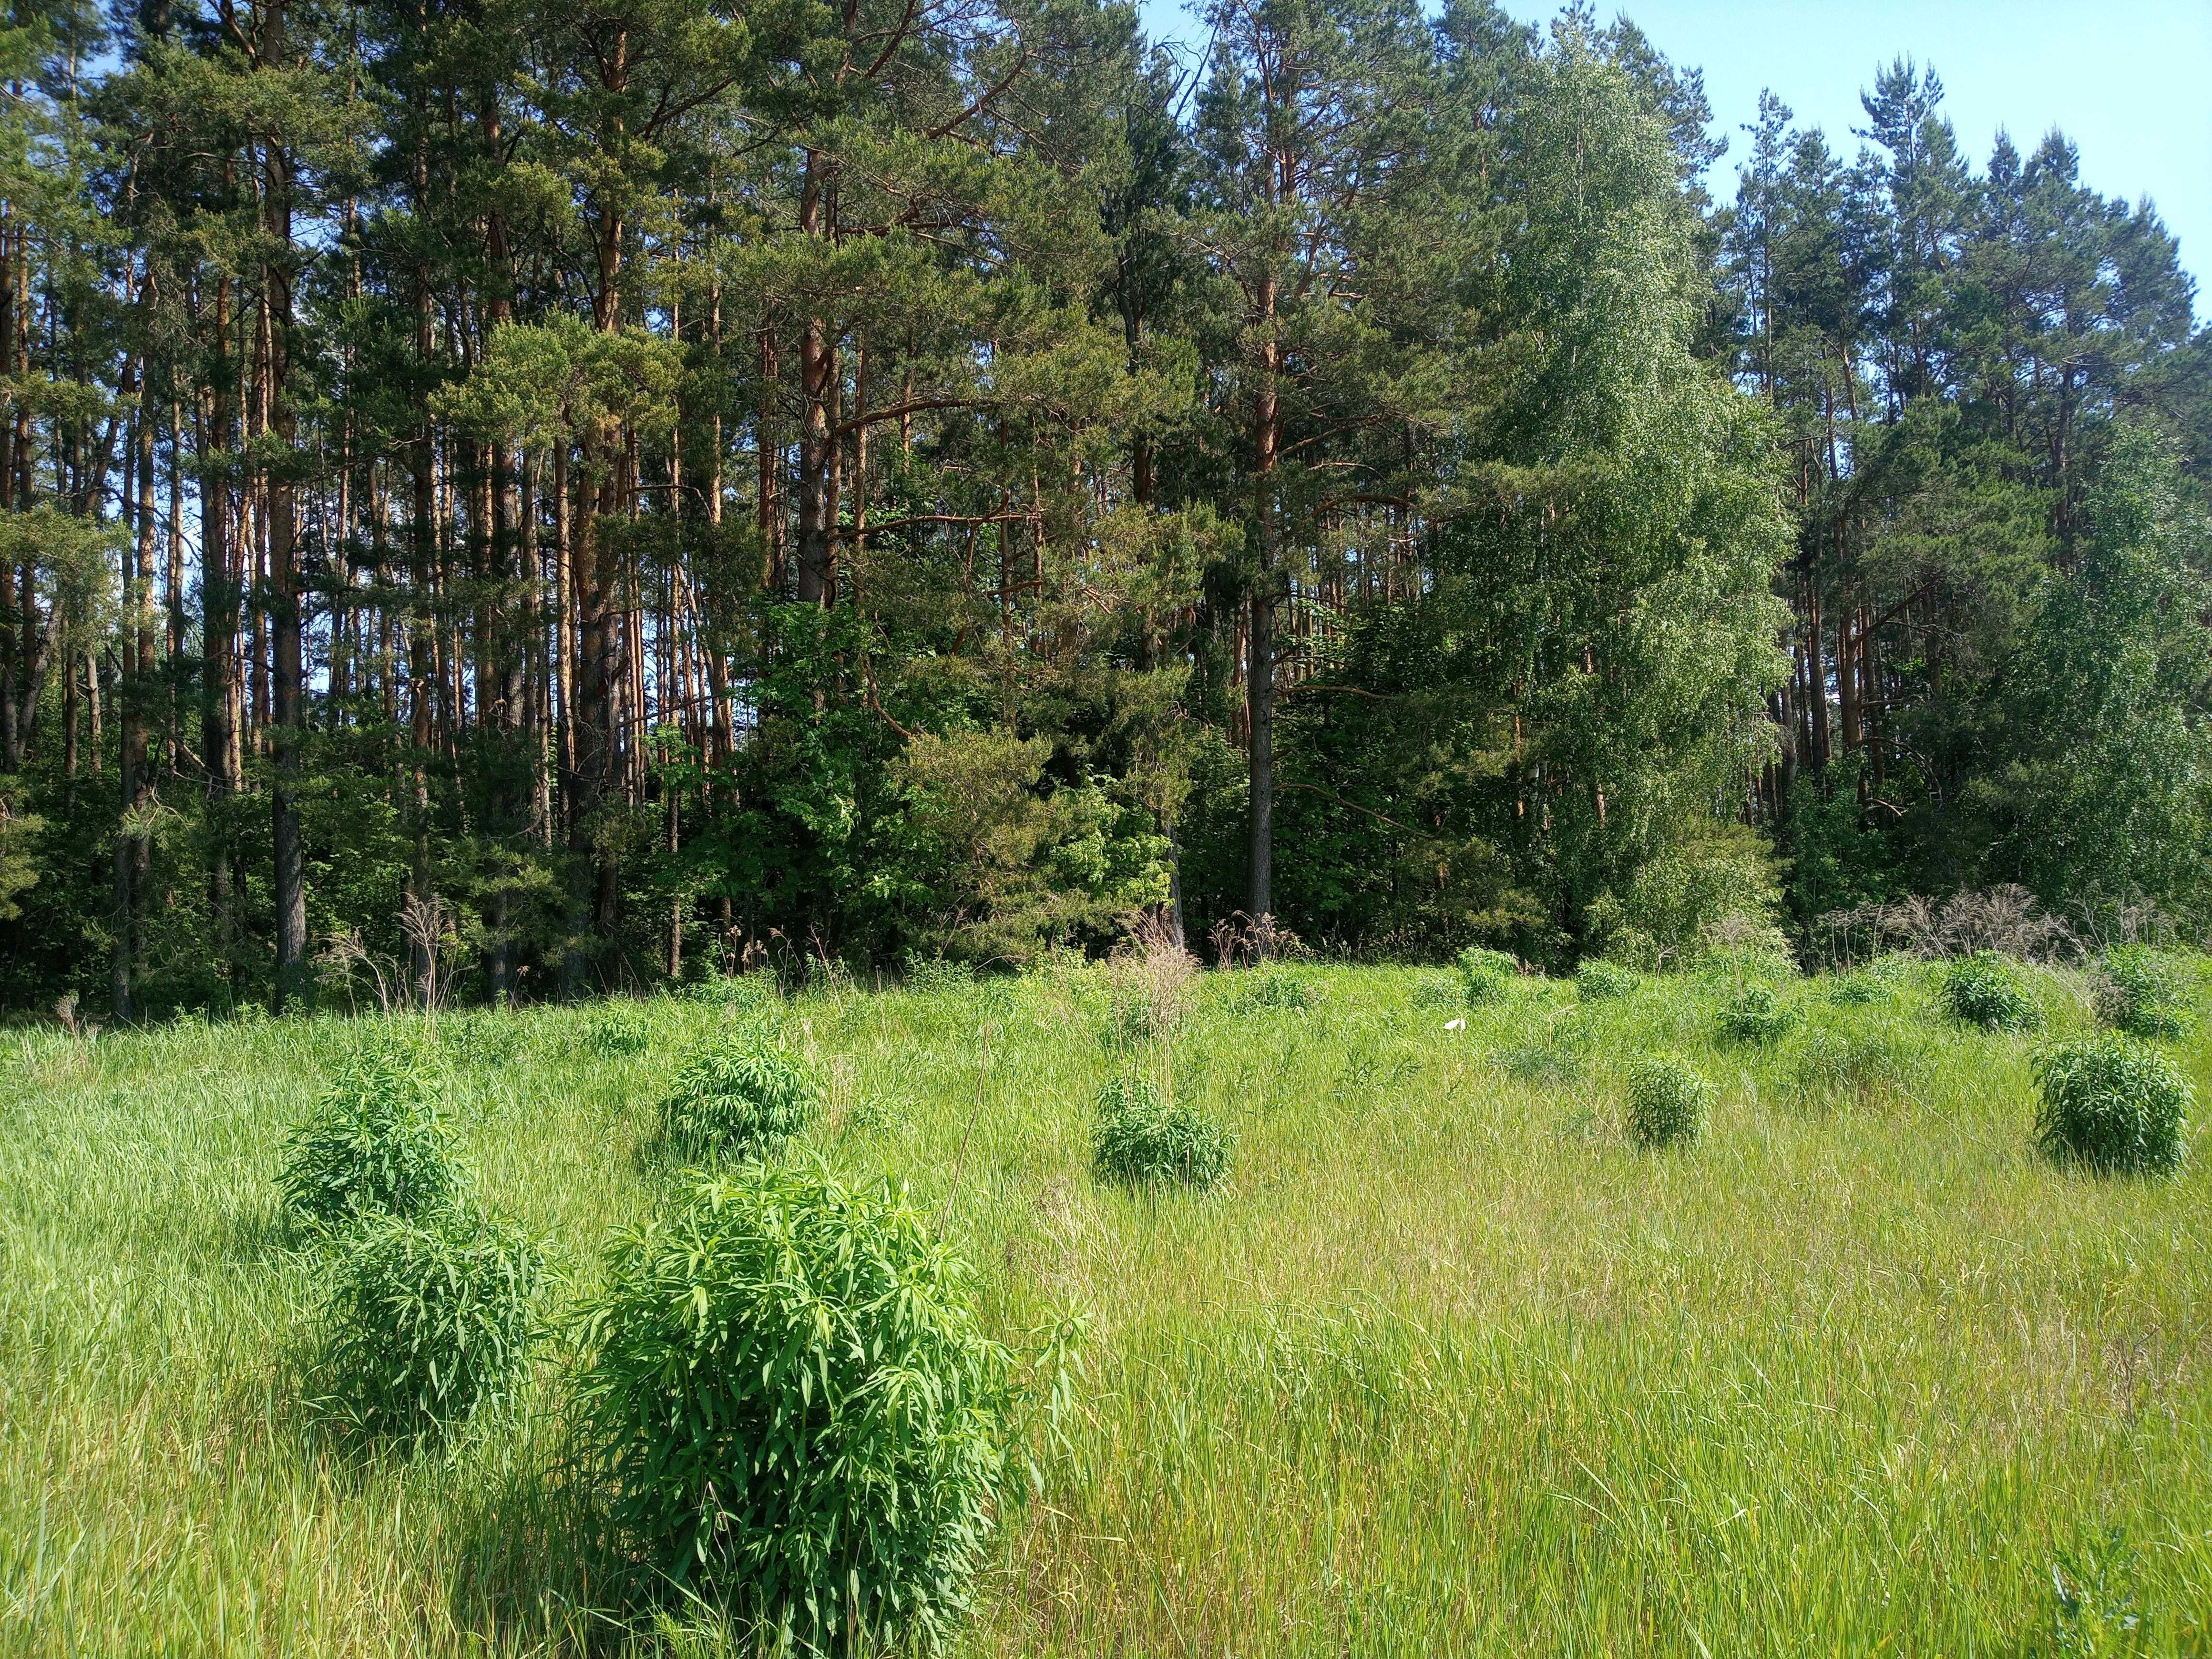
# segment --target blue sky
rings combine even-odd
[[[1730,139],[1730,151],[1715,167],[1716,194],[1730,194],[1761,88],[1771,88],[1793,111],[1800,125],[1820,125],[1839,154],[1856,154],[1850,127],[1865,124],[1856,97],[1880,65],[1901,54],[1936,68],[1963,147],[1982,165],[2000,127],[2025,151],[2056,125],[2078,145],[2084,181],[2111,197],[2151,196],[2199,285],[2198,318],[2212,315],[2212,0],[1638,0],[1626,6],[1598,2],[1601,20],[1625,10],[1673,61],[1703,69],[1718,133]],[[1147,24],[1155,34],[1203,42],[1203,35],[1175,0],[1141,0]],[[1504,0],[1506,10],[1527,21],[1548,21],[1557,5]]]

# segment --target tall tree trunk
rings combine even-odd
[[[1273,732],[1278,520],[1273,477],[1279,444],[1279,344],[1273,336],[1276,287],[1272,273],[1261,278],[1255,296],[1257,318],[1264,333],[1255,412],[1254,507],[1259,539],[1258,564],[1250,592],[1246,668],[1249,753],[1249,884],[1246,911],[1255,921],[1272,915]]]
[[[264,231],[277,256],[264,264],[263,277],[269,337],[267,369],[268,422],[276,462],[265,480],[273,678],[272,738],[276,777],[270,799],[276,937],[274,1008],[280,1014],[308,1000],[305,872],[300,809],[301,750],[304,725],[304,640],[291,458],[296,432],[287,386],[293,319],[292,276],[289,261],[292,238],[292,160],[282,142],[266,144],[264,173]],[[282,72],[288,62],[284,0],[263,0],[262,65]]]

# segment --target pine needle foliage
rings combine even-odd
[[[2178,1040],[2185,1034],[2191,1024],[2188,976],[2180,964],[2164,953],[2144,945],[2119,946],[2106,952],[2101,963],[2095,1006],[2101,1022],[2116,1030],[2143,1038]]]
[[[1713,1085],[1680,1054],[1660,1053],[1635,1062],[1630,1068],[1626,1126],[1630,1138],[1641,1146],[1656,1147],[1693,1142],[1699,1135],[1716,1095]]]
[[[1011,1389],[1008,1354],[981,1334],[972,1304],[972,1274],[900,1191],[848,1185],[816,1163],[745,1165],[698,1182],[672,1219],[617,1237],[601,1291],[581,1309],[579,1405],[586,1459],[603,1482],[614,1522],[642,1566],[680,1588],[760,1620],[775,1641],[808,1652],[938,1650],[957,1626],[993,1531],[1003,1480]]]
[[[313,1225],[330,1227],[380,1212],[422,1214],[452,1200],[464,1182],[452,1155],[453,1130],[442,1109],[438,1079],[423,1059],[393,1043],[368,1043],[343,1059],[307,1118],[293,1130],[286,1143],[276,1184],[294,1216]]]
[[[1131,1186],[1172,1183],[1205,1191],[1224,1179],[1231,1159],[1232,1140],[1226,1128],[1193,1104],[1164,1102],[1149,1079],[1134,1074],[1110,1078],[1100,1093],[1092,1143],[1094,1170],[1103,1178]]]
[[[2033,1068],[2042,1099],[2035,1128],[2037,1143],[2048,1156],[2102,1171],[2133,1174],[2168,1174],[2183,1162],[2188,1118],[2194,1103],[2192,1090],[2171,1058],[2147,1042],[2119,1032],[2101,1032],[2057,1044],[2037,1057]]]
[[[709,1158],[769,1155],[802,1132],[819,1112],[823,1097],[819,1080],[802,1060],[764,1033],[750,1030],[730,1035],[700,1049],[688,1060],[659,1103],[661,1132],[666,1143],[686,1156]]]
[[[530,1349],[542,1333],[546,1265],[540,1244],[520,1230],[464,1206],[449,1206],[419,1218],[390,1213],[372,1216],[332,1240],[326,1260],[328,1275],[322,1312],[325,1337],[318,1369],[331,1391],[320,1402],[326,1412],[363,1436],[398,1440],[416,1447],[454,1435],[478,1414],[511,1403],[527,1379]]]
[[[1994,951],[1978,951],[1957,961],[1945,975],[1941,993],[1943,1006],[1954,1019],[1986,1030],[2020,1032],[2039,1029],[2043,1012],[2014,963]]]

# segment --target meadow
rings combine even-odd
[[[827,1079],[828,1105],[798,1154],[902,1183],[977,1269],[984,1323],[1018,1350],[1067,1320],[1082,1328],[1070,1411],[1033,1437],[1040,1483],[1009,1502],[959,1652],[974,1655],[2212,1653],[2212,1161],[2200,1152],[2169,1181],[2087,1175],[2034,1150],[2037,1044],[2094,1019],[2082,976],[2033,969],[2044,1034],[1988,1033],[1946,1018],[1927,966],[1778,985],[1796,1020],[1767,1041],[1725,1041],[1716,1022],[1736,969],[1644,979],[1604,998],[1529,979],[1475,1006],[1438,971],[1301,965],[1199,975],[1158,1020],[1101,966],[872,990],[836,981],[786,997],[744,983],[627,1006],[443,1015],[434,1030],[483,1200],[546,1239],[564,1304],[592,1287],[609,1230],[652,1214],[670,1178],[652,1149],[653,1104],[686,1052],[733,1022],[773,1027]],[[49,1029],[0,1036],[0,1655],[505,1655],[716,1651],[710,1617],[616,1606],[563,1478],[563,1346],[549,1343],[522,1407],[434,1455],[349,1450],[317,1420],[305,1358],[314,1260],[289,1242],[272,1182],[282,1141],[358,1026],[328,1016],[74,1037]],[[1135,1067],[1229,1126],[1235,1150],[1226,1183],[1208,1194],[1104,1185],[1091,1170],[1092,1111],[1105,1080]],[[1655,1152],[1622,1132],[1630,1068],[1656,1051],[1680,1050],[1717,1086],[1702,1138]],[[2200,1024],[2172,1045],[2200,1103],[2212,1102],[2212,1049]]]

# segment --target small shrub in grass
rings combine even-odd
[[[617,1237],[600,1292],[582,1308],[578,1414],[587,1462],[601,1478],[614,1522],[642,1564],[689,1593],[764,1620],[779,1644],[813,1652],[930,1651],[955,1632],[992,1533],[1003,1479],[1011,1392],[1009,1356],[982,1334],[973,1309],[971,1274],[900,1192],[847,1186],[818,1164],[744,1167],[699,1184],[672,1220]]]
[[[325,1342],[319,1369],[331,1391],[321,1405],[360,1434],[419,1444],[454,1433],[477,1414],[509,1402],[526,1376],[530,1347],[539,1334],[546,1266],[538,1243],[517,1229],[458,1205],[418,1217],[382,1214],[337,1237],[330,1247],[323,1313]]]
[[[1888,1020],[1858,1030],[1820,1030],[1809,1032],[1796,1057],[1794,1070],[1797,1086],[1807,1094],[1829,1097],[1847,1096],[1860,1101],[1894,1101],[1905,1096],[1921,1076],[1923,1054],[1920,1046]]]
[[[774,1152],[804,1130],[821,1108],[822,1091],[818,1079],[799,1059],[760,1032],[740,1030],[698,1050],[682,1067],[659,1105],[661,1131],[669,1146],[688,1157],[709,1158],[764,1155]]]
[[[398,1046],[371,1044],[349,1055],[340,1063],[308,1116],[288,1136],[276,1182],[294,1215],[313,1224],[329,1226],[380,1212],[416,1215],[444,1203],[454,1195],[463,1179],[452,1155],[453,1129],[441,1111],[438,1081],[423,1058]]]
[[[2100,964],[2095,1006],[2100,1020],[2115,1029],[2140,1037],[2175,1040],[2185,1034],[2189,1023],[2189,985],[2187,977],[2172,958],[2148,946],[2122,946],[2107,951]]]
[[[1249,975],[1239,997],[1239,1006],[1246,1010],[1307,1010],[1312,1006],[1315,997],[1308,983],[1297,975],[1279,970],[1264,969]]]
[[[1713,1085],[1686,1060],[1674,1054],[1657,1054],[1638,1060],[1630,1067],[1626,1126],[1629,1136],[1639,1145],[1653,1147],[1693,1141],[1699,1134],[1716,1094]]]
[[[1869,972],[1861,971],[1838,975],[1831,980],[1826,988],[1828,1001],[1840,1006],[1869,1006],[1885,1004],[1894,999],[1895,987],[1889,981]]]
[[[652,1024],[643,1008],[628,999],[611,999],[592,1009],[580,1033],[580,1045],[586,1052],[604,1058],[627,1058],[644,1053],[652,1046],[653,1036]]]
[[[1202,1190],[1217,1185],[1226,1174],[1231,1157],[1231,1139],[1225,1128],[1194,1106],[1182,1103],[1164,1103],[1151,1082],[1139,1075],[1111,1078],[1100,1094],[1093,1136],[1093,1164],[1100,1176],[1131,1185],[1171,1182]]]
[[[1441,975],[1427,975],[1417,981],[1413,991],[1413,1005],[1418,1009],[1429,1010],[1455,1008],[1465,1006],[1466,994],[1459,984]]]
[[[1745,985],[1724,1000],[1717,1017],[1717,1032],[1727,1041],[1746,1043],[1763,1043],[1774,1042],[1795,1028],[1801,1019],[1800,1010],[1785,1000],[1770,985],[1755,981]]]
[[[1575,981],[1578,996],[1584,1000],[1602,1000],[1620,999],[1632,994],[1641,983],[1640,975],[1605,960],[1593,958],[1582,962],[1576,969]]]
[[[2162,1175],[2178,1168],[2183,1158],[2187,1117],[2194,1102],[2191,1086],[2171,1060],[2157,1048],[2124,1033],[2101,1032],[2055,1045],[2036,1058],[2033,1068],[2042,1099],[2035,1128],[2038,1143],[2046,1154],[2105,1171]]]
[[[1944,1007],[1953,1018],[1990,1030],[2026,1031],[2038,1029],[2042,1022],[2041,1008],[2014,964],[1994,951],[1979,951],[1956,961],[1947,972],[1940,992]]]
[[[1507,994],[1519,977],[1519,963],[1507,953],[1480,948],[1470,948],[1461,952],[1457,963],[1468,1005],[1479,1006],[1499,1000]]]

